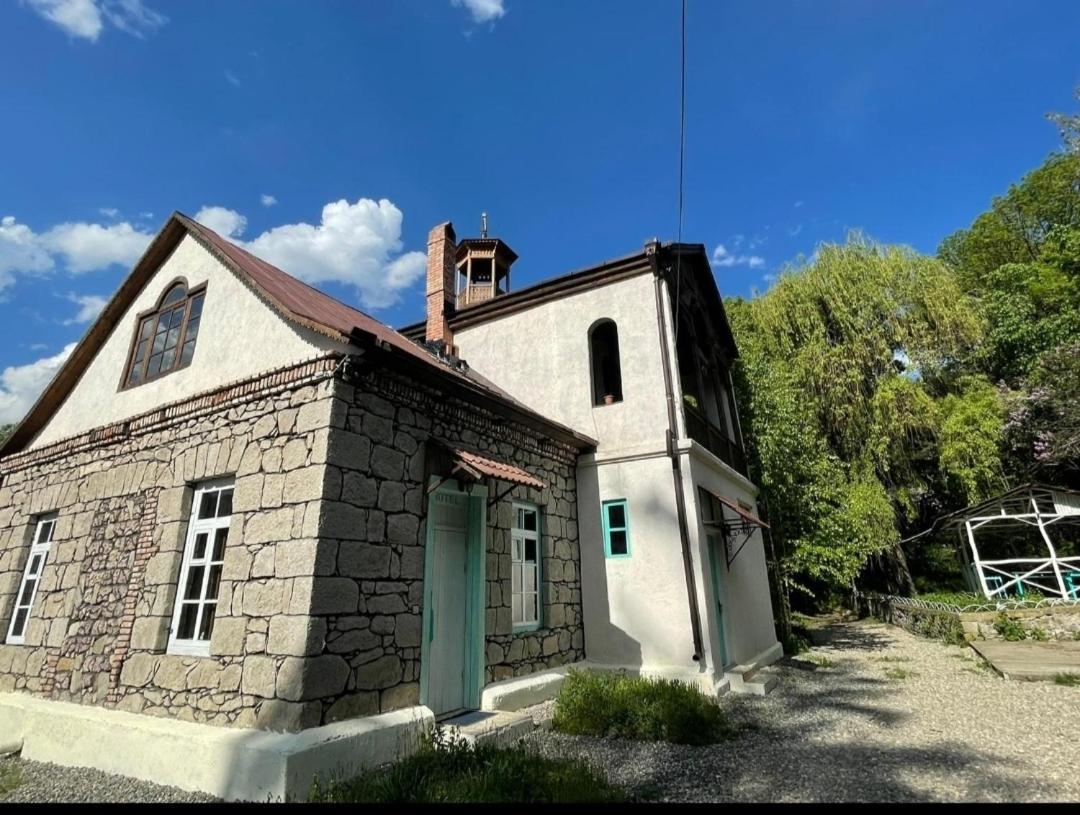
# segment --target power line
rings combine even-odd
[[[681,253],[684,207],[684,168],[685,146],[686,74],[686,20],[687,0],[682,0],[681,7],[680,54],[680,104],[678,182],[677,244],[679,247],[676,251],[675,297],[674,311],[677,316],[681,308]],[[676,317],[672,336],[677,341],[681,321]]]

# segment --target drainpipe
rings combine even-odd
[[[664,293],[664,279],[659,267],[659,241],[651,241],[646,246],[645,250],[650,259],[653,270],[658,329],[667,404],[668,427],[665,431],[667,453],[671,461],[675,489],[676,505],[688,598],[694,649],[692,658],[696,663],[702,659],[703,647],[699,609],[694,578],[686,508],[684,497],[684,485],[677,447],[679,428],[670,358],[670,354],[675,352],[674,346],[667,341],[670,335],[667,323]]]

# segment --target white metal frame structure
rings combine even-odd
[[[1080,599],[1080,554],[1061,557],[1050,534],[1052,529],[1067,525],[1080,525],[1080,492],[1058,487],[1030,484],[1007,492],[1002,495],[939,519],[930,531],[942,524],[955,527],[959,534],[961,555],[970,567],[977,587],[987,599],[1002,599],[1010,593],[1023,593],[1025,588],[1033,589],[1045,595],[1068,599]],[[1024,525],[1037,529],[1046,552],[1038,555],[997,559],[983,559],[976,538],[976,531],[993,529],[997,532],[1007,532],[1009,526]]]

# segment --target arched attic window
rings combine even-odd
[[[181,280],[169,285],[153,310],[139,314],[122,386],[124,388],[133,387],[190,365],[198,336],[205,293],[205,284],[189,291],[185,281]]]
[[[621,366],[617,327],[614,321],[606,319],[595,322],[589,332],[589,341],[593,395],[593,404],[598,406],[621,402],[623,398],[621,378]]]

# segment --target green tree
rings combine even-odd
[[[845,245],[821,245],[814,259],[788,269],[769,292],[751,301],[733,300],[728,309],[741,357],[736,373],[751,460],[769,512],[774,538],[782,554],[781,574],[785,589],[798,588],[818,597],[850,584],[871,558],[896,549],[901,533],[915,520],[920,500],[947,480],[964,499],[981,497],[995,485],[1002,421],[1000,404],[995,425],[985,400],[998,397],[987,381],[964,374],[964,364],[984,336],[984,325],[947,265],[903,247],[883,246],[854,234]],[[950,445],[945,457],[939,439],[944,424]]]

